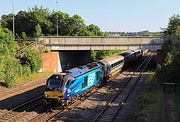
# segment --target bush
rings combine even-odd
[[[0,65],[4,68],[0,69],[2,71],[0,71],[3,75],[2,74],[2,79],[3,79],[7,87],[12,87],[14,83],[16,80],[18,69],[18,64],[19,64],[18,60],[13,57],[12,57],[9,55],[5,56],[2,56],[1,59],[1,64],[3,65]]]
[[[27,65],[23,65],[23,75],[29,76],[30,73],[31,75],[31,68]]]
[[[30,66],[26,65],[19,65],[18,68],[18,76],[21,77],[25,75],[25,76],[29,76],[30,73],[31,75],[31,70]]]
[[[21,60],[21,61],[23,65],[26,65],[30,67],[32,74],[34,72],[38,72],[40,68],[42,65],[42,60],[41,53],[38,51],[30,50],[26,50],[24,55]],[[27,67],[26,69],[28,70]]]
[[[16,46],[17,46],[15,41],[14,41],[12,32],[7,29],[4,29],[0,27],[0,46],[1,44],[0,48],[1,46],[0,53],[1,54],[6,54],[13,55],[14,54],[16,50]]]
[[[15,41],[14,41],[12,32],[7,29],[1,28],[0,26],[0,79],[5,82],[5,83],[7,87],[11,87],[14,83],[16,80],[16,78],[18,70],[18,65],[19,61],[16,59],[14,55],[16,50],[16,46],[17,46]]]

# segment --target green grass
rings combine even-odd
[[[149,89],[145,91],[138,94],[136,100],[138,104],[137,108],[136,108],[131,112],[130,112],[128,120],[130,122],[160,122],[164,121],[164,117],[163,108],[164,108],[163,101],[163,91],[162,86],[155,81],[151,80],[149,80]]]
[[[177,118],[177,122],[180,122],[180,85],[179,85],[176,90],[177,90],[176,93],[176,101],[175,104],[176,102],[176,106]]]

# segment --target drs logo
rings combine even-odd
[[[91,74],[90,73],[88,80],[88,86],[91,85],[89,86],[93,85],[95,76],[95,73]]]

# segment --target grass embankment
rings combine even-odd
[[[163,93],[163,89],[161,85],[157,82],[151,78],[148,81],[149,88],[145,91],[144,92],[140,92],[136,98],[137,103],[137,107],[129,114],[129,122],[160,122],[164,121],[164,110]]]
[[[42,73],[35,73],[27,75],[25,75],[21,77],[17,77],[16,82],[13,83],[12,87],[16,87],[28,82],[33,81],[37,81],[48,77],[53,73],[51,72],[46,72]],[[4,84],[2,81],[0,84]]]

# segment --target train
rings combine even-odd
[[[107,80],[115,75],[119,72],[123,70],[123,68],[128,62],[139,59],[141,58],[143,54],[141,49],[135,49],[137,50],[132,50],[121,54],[116,56],[104,58],[104,59],[81,66],[76,67],[65,71],[60,73],[56,73],[51,76],[47,79],[46,86],[44,93],[45,100],[46,104],[51,105],[67,105],[80,98],[81,97],[93,88],[101,84],[102,82]]]

